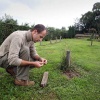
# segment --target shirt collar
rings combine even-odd
[[[29,29],[26,33],[26,39],[29,43],[29,41],[33,41],[32,34],[30,30]]]

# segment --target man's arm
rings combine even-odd
[[[22,60],[20,66],[33,66],[39,68],[43,66],[45,64],[43,62],[37,61],[33,61],[35,62],[31,61],[33,62]]]
[[[39,56],[36,50],[35,46],[33,42],[31,42],[30,51],[30,56],[37,61],[43,62],[43,64],[47,64],[47,60]]]
[[[38,55],[35,55],[34,58],[35,60],[40,61],[41,59],[42,58]]]
[[[39,69],[42,65],[43,67],[43,62],[35,61],[37,62],[33,61],[35,62],[26,61],[22,59],[21,59],[18,57],[20,50],[22,43],[21,45],[22,41],[20,38],[21,37],[17,37],[13,38],[13,40],[11,42],[9,50],[8,61],[9,65],[20,66],[25,66],[25,67],[30,65],[31,66],[38,67]]]
[[[9,65],[20,66],[20,64],[22,60],[22,59],[19,58],[19,54],[22,43],[22,39],[18,36],[17,36],[15,37],[11,40],[11,41],[9,49],[8,60]]]

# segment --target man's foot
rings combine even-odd
[[[11,76],[15,77],[16,74],[15,73],[13,70],[13,67],[7,67],[6,69],[6,73],[7,71]]]
[[[15,79],[15,83],[14,81],[15,85],[24,86],[31,86],[35,84],[35,82],[33,81],[25,80],[21,80]]]

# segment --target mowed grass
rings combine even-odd
[[[13,83],[14,79],[6,73],[4,69],[0,69],[0,100],[100,100],[100,42],[98,42],[94,41],[93,46],[90,46],[90,41],[87,41],[87,39],[65,39],[60,42],[51,44],[49,43],[51,42],[42,42],[42,43],[41,47],[39,43],[36,43],[36,47],[39,54],[40,55],[48,60],[48,64],[39,69],[34,69],[30,70],[30,80],[34,80],[36,84],[33,86],[29,87],[25,87],[15,86]],[[60,69],[60,64],[63,53],[64,53],[68,50],[72,51],[71,52],[71,65],[80,73],[80,77],[75,77],[71,79],[68,79],[63,73]],[[42,76],[45,71],[48,71],[49,73],[49,77],[47,86],[44,88],[40,87],[40,83],[42,78]]]

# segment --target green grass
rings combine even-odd
[[[15,86],[13,83],[14,79],[7,74],[4,69],[0,69],[0,100],[100,100],[100,42],[98,42],[94,41],[93,46],[90,46],[90,41],[88,41],[85,39],[65,39],[58,43],[55,43],[51,44],[48,42],[43,42],[41,47],[39,43],[36,44],[36,46],[37,50],[40,55],[45,58],[48,59],[48,64],[39,69],[32,69],[30,72],[30,79],[35,81],[36,82],[35,86],[29,87],[23,87]],[[67,51],[65,50],[70,50],[71,52],[71,63],[75,68],[81,75],[80,77],[76,77],[69,80],[67,78],[62,72],[59,67],[63,53]],[[49,73],[49,77],[47,86],[45,88],[41,88],[40,85],[40,81],[41,83],[42,76],[45,71],[48,71]]]

